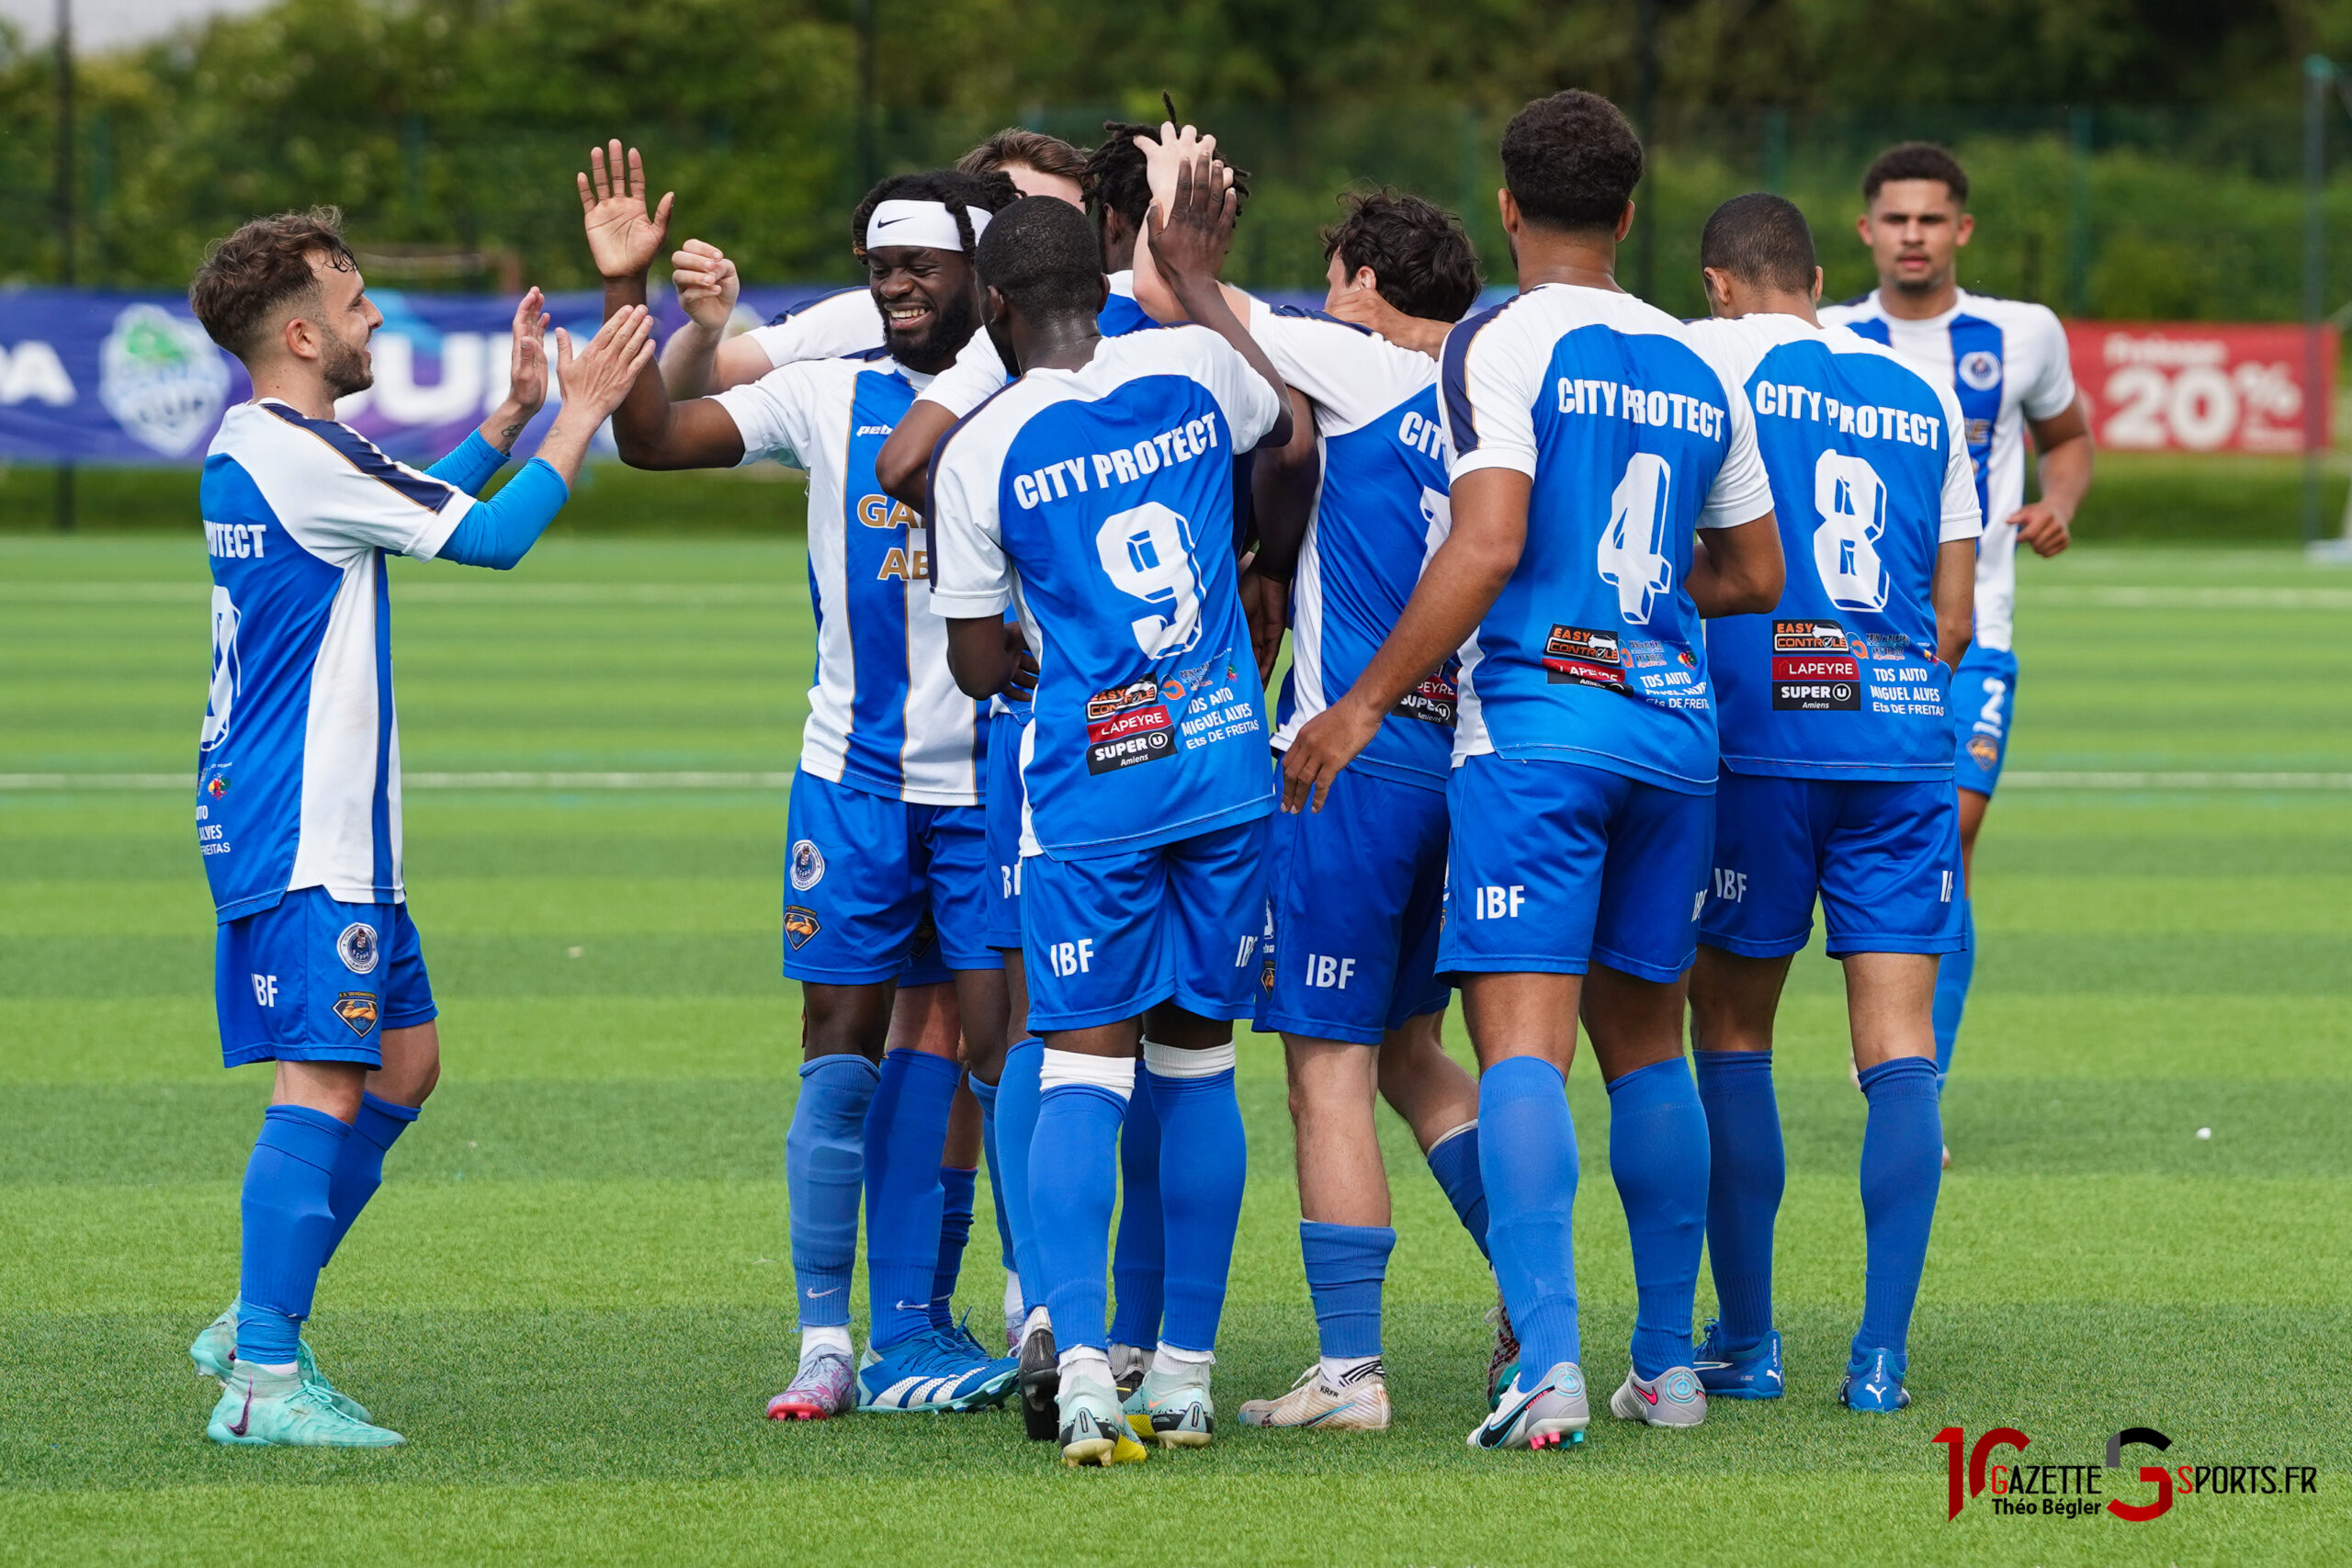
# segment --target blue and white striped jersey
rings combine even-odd
[[[1690,323],[1690,342],[1729,384],[1746,391],[1772,496],[1787,572],[1781,599],[1769,615],[1727,616],[1706,623],[1707,662],[1716,688],[1722,762],[1735,773],[1865,780],[1951,778],[1954,730],[1944,699],[1951,671],[1939,662],[1932,582],[1939,545],[1978,536],[1980,513],[1960,407],[1950,389],[1883,347],[1839,328],[1819,329],[1792,315],[1770,313]]]
[[[1437,361],[1326,314],[1252,300],[1248,325],[1283,378],[1314,402],[1322,477],[1291,592],[1292,664],[1281,689],[1274,746],[1285,750],[1302,726],[1351,688],[1395,626],[1431,551],[1449,527],[1447,463],[1452,454],[1439,420]],[[1353,765],[1372,773],[1442,792],[1450,772],[1457,700],[1452,661],[1398,704]]]
[[[1149,848],[1268,814],[1273,804],[1261,684],[1240,603],[1231,540],[1231,455],[1255,447],[1280,416],[1275,392],[1227,342],[1204,328],[1187,326],[1103,339],[1082,368],[1030,370],[957,426],[933,456],[930,493],[938,538],[933,603],[940,616],[971,620],[1016,607],[1041,669],[1023,760],[1024,852],[1069,860]]]
[[[318,886],[343,903],[402,901],[400,759],[392,686],[385,552],[432,559],[475,502],[465,491],[390,459],[348,426],[270,400],[231,408],[210,444],[198,494],[213,581],[211,682],[199,739],[196,823],[218,918],[224,921],[272,908],[291,890]]]
[[[1709,793],[1716,777],[1717,735],[1700,619],[1687,585],[1696,527],[1734,527],[1763,517],[1772,507],[1747,400],[1690,348],[1683,323],[1624,292],[1555,284],[1538,287],[1457,325],[1447,337],[1442,361],[1444,426],[1453,445],[1452,485],[1481,468],[1508,468],[1532,479],[1525,544],[1515,571],[1463,650],[1455,758],[1491,751],[1514,760],[1573,761],[1685,793]]]
[[[915,805],[978,805],[985,771],[984,706],[958,692],[947,670],[944,625],[924,607],[928,534],[916,513],[883,492],[875,477],[874,459],[927,377],[905,370],[878,350],[869,356],[791,364],[717,396],[742,434],[746,462],[771,457],[808,473],[808,531],[809,583],[818,622],[817,663],[798,766],[826,780]]]
[[[2064,328],[2044,305],[1961,291],[1953,308],[1931,319],[1907,320],[1888,314],[1876,292],[1820,310],[1824,325],[1841,325],[1891,348],[1939,383],[1952,388],[1963,415],[1984,525],[1977,565],[1975,640],[1988,649],[2011,649],[2015,592],[2016,531],[2007,522],[2024,502],[2024,421],[2054,417],[2072,404],[2075,395]]]

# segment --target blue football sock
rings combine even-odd
[[[1138,1087],[1128,1101],[1119,1153],[1122,1187],[1116,1244],[1112,1265],[1116,1313],[1109,1331],[1112,1342],[1150,1348],[1161,1337],[1165,1280],[1165,1238],[1161,1190],[1161,1126],[1150,1096]]]
[[[1580,1362],[1580,1336],[1575,1280],[1572,1216],[1579,1169],[1576,1135],[1560,1070],[1538,1057],[1510,1057],[1486,1069],[1479,1081],[1480,1167],[1489,1206],[1487,1236],[1495,1270],[1522,1348],[1521,1362],[1531,1382],[1561,1361]]]
[[[1860,1156],[1860,1187],[1867,1236],[1865,1302],[1860,1327],[1852,1342],[1855,1355],[1882,1347],[1907,1356],[1907,1332],[1921,1278],[1940,1179],[1942,1142],[1939,1089],[1931,1063],[1917,1057],[1896,1057],[1861,1072],[1860,1079],[1870,1106]]]
[[[1479,1163],[1477,1123],[1474,1121],[1441,1138],[1427,1153],[1426,1161],[1464,1227],[1484,1256],[1488,1254],[1487,1230],[1488,1211]]]
[[[1973,900],[1962,898],[1964,946],[1959,951],[1939,956],[1932,1014],[1936,1051],[1935,1066],[1939,1081],[1949,1075],[1953,1050],[1973,978],[1976,942],[1973,913]]]
[[[955,1327],[953,1299],[974,1217],[978,1169],[942,1166],[938,1173],[943,1194],[943,1213],[933,1280],[929,1316],[933,1326],[948,1331]]]
[[[983,1082],[976,1077],[969,1077],[967,1082],[980,1108],[982,1119],[983,1158],[989,1176],[994,1221],[999,1235],[1002,1268],[1018,1275],[1018,1265],[1007,1206],[1003,1198],[1006,1183],[999,1148],[996,1117],[999,1086]]]
[[[1034,1035],[1009,1047],[997,1091],[999,1122],[998,1152],[1002,1179],[996,1192],[1012,1239],[1015,1271],[1021,1280],[1025,1311],[1045,1305],[1042,1268],[1035,1249],[1035,1229],[1031,1213],[1031,1151],[1039,1111],[1044,1043]]]
[[[1382,1353],[1381,1306],[1385,1269],[1396,1238],[1394,1228],[1303,1222],[1299,1229],[1306,1274],[1318,1325],[1319,1354],[1329,1359],[1376,1357]]]
[[[931,1303],[939,1252],[944,1201],[939,1165],[960,1069],[956,1061],[909,1049],[887,1052],[865,1122],[865,1173],[866,1241],[871,1344],[881,1348],[894,1346],[931,1326]]]
[[[1153,1102],[1161,1132],[1162,1161],[1159,1188],[1165,1225],[1164,1319],[1152,1341],[1113,1338],[1117,1342],[1141,1345],[1157,1341],[1177,1349],[1204,1353],[1213,1351],[1227,1286],[1247,1171],[1247,1141],[1236,1096],[1232,1045],[1204,1050],[1159,1052],[1149,1045],[1141,1086]],[[1186,1076],[1166,1076],[1148,1065],[1157,1057]],[[1226,1064],[1205,1073],[1198,1069],[1213,1063]]]
[[[332,1259],[355,1220],[381,1184],[383,1162],[392,1145],[420,1117],[420,1109],[398,1105],[366,1092],[357,1118],[339,1152],[328,1195],[334,1221],[321,1266]]]
[[[1695,1057],[1698,1094],[1705,1113],[1710,1154],[1705,1239],[1718,1300],[1718,1315],[1724,1348],[1743,1350],[1762,1341],[1772,1326],[1771,1289],[1775,1223],[1785,1184],[1785,1155],[1772,1078],[1770,1051],[1700,1051]]]
[[[1709,1194],[1708,1124],[1686,1058],[1679,1055],[1622,1076],[1608,1085],[1611,1105],[1610,1163],[1629,1227],[1638,1302],[1630,1355],[1635,1373],[1647,1380],[1691,1360],[1693,1304]]]
[[[799,1068],[800,1088],[786,1144],[786,1169],[792,1256],[800,1325],[804,1327],[847,1326],[865,1167],[865,1121],[879,1078],[877,1066],[859,1055],[841,1054],[817,1056]]]
[[[1091,1083],[1058,1083],[1042,1090],[1029,1169],[1033,1247],[1039,1259],[1039,1281],[1032,1286],[1024,1273],[1024,1289],[1041,1293],[1052,1318],[1057,1349],[1065,1354],[1076,1347],[1107,1351],[1105,1278],[1111,1215],[1117,1194],[1117,1143],[1126,1103],[1113,1090]]]
[[[242,1252],[236,1359],[269,1367],[295,1362],[301,1325],[311,1314],[317,1280],[335,1224],[329,1195],[335,1167],[350,1132],[346,1124],[330,1114],[300,1106],[270,1105],[248,1163],[242,1193]]]

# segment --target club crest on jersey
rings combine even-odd
[[[2002,366],[2000,358],[1989,350],[1975,350],[1961,356],[1957,368],[1958,377],[1967,387],[1979,391],[1990,390],[2000,383],[2002,377]]]
[[[921,525],[921,519],[912,509],[890,497],[881,494],[867,494],[856,502],[855,514],[862,525],[876,528],[888,528]]]
[[[337,952],[345,967],[354,974],[364,975],[372,973],[379,964],[380,953],[378,933],[373,927],[362,922],[355,922],[345,927],[337,938]]]
[[[1988,771],[1997,765],[2000,759],[2000,748],[1996,740],[1986,735],[1977,734],[1972,736],[1967,744],[1967,750],[1972,760],[1980,767]]]
[[[1548,683],[1577,683],[1623,690],[1625,682],[1620,637],[1613,630],[1586,628],[1556,624],[1550,627],[1543,660]]]
[[[379,1018],[379,999],[371,993],[364,991],[346,991],[338,994],[332,1011],[357,1035],[364,1037],[375,1028]]]
[[[788,906],[784,912],[783,929],[786,942],[797,952],[821,931],[821,924],[814,911],[801,906]]]
[[[822,880],[826,871],[826,863],[821,852],[811,840],[802,839],[792,843],[788,858],[788,878],[793,888],[797,891],[808,891]]]

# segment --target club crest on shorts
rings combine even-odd
[[[1973,761],[1983,769],[1990,770],[1998,763],[2000,756],[1999,745],[1990,737],[1977,733],[1972,736],[1967,743],[1967,750]]]
[[[378,934],[373,927],[363,922],[355,922],[343,929],[336,941],[337,952],[345,967],[354,974],[364,975],[372,973],[378,965],[380,954]]]
[[[334,1012],[357,1035],[364,1037],[376,1027],[379,1018],[379,1002],[374,994],[364,991],[347,991],[339,993],[333,1006]]]
[[[814,911],[800,906],[789,906],[785,909],[783,927],[786,939],[796,952],[821,931],[821,924]]]
[[[788,876],[791,885],[796,891],[807,891],[821,881],[826,870],[826,863],[821,852],[811,840],[802,839],[792,843],[788,857]]]

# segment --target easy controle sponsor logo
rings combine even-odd
[[[2023,1461],[2032,1440],[2021,1429],[2003,1426],[1983,1432],[1971,1444],[1963,1428],[1953,1425],[1928,1440],[1945,1449],[1947,1521],[1973,1503],[1998,1517],[2080,1521],[2105,1514],[2129,1523],[2145,1523],[2165,1515],[2182,1499],[2223,1497],[2269,1500],[2317,1495],[2317,1465],[2298,1463],[2201,1464],[2177,1462],[2172,1438],[2151,1427],[2126,1427],[2109,1435],[2097,1463]]]
[[[1555,624],[1549,629],[1543,661],[1547,682],[1593,685],[1621,691],[1625,687],[1621,640],[1614,631]]]
[[[1125,686],[1097,692],[1087,703],[1088,766],[1089,774],[1100,774],[1175,755],[1173,718],[1161,698],[1161,688],[1156,679],[1143,678]]]

